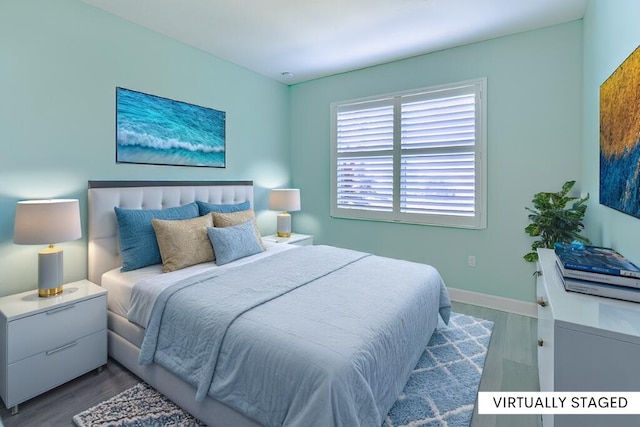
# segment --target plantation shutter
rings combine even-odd
[[[487,80],[481,80],[436,88],[347,103],[332,103],[332,215],[340,217],[479,228],[486,226],[484,211],[484,144],[484,119],[482,95]]]
[[[393,185],[394,111],[393,104],[385,103],[373,103],[354,109],[346,108],[338,113],[337,127],[337,150],[338,154],[337,175],[338,180],[337,189],[337,205],[344,209],[359,209],[373,211],[393,212]]]
[[[475,214],[475,98],[475,94],[463,89],[422,96],[410,97],[402,102],[401,125],[401,137],[400,210],[405,213],[471,216]]]

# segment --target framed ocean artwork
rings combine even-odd
[[[600,87],[600,203],[604,205],[636,217],[640,218],[640,45],[625,60]]]
[[[116,87],[116,163],[123,163],[213,167],[226,168],[226,144],[225,140],[226,120],[225,112],[127,89]]]

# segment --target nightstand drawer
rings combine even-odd
[[[107,363],[107,331],[105,329],[76,340],[65,343],[57,348],[42,352],[8,365],[7,376],[7,394],[5,404],[9,407],[21,403],[46,391]]]
[[[89,299],[56,306],[47,311],[10,321],[7,326],[7,336],[8,364],[12,363],[36,354],[52,350],[98,331],[106,329],[106,294]]]

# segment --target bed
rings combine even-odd
[[[225,223],[227,219],[253,213],[253,182],[90,181],[88,193],[88,279],[108,289],[109,355],[195,417],[212,426],[331,425],[340,426],[379,425],[395,401],[440,319],[447,321],[451,304],[440,274],[430,266],[321,245],[302,247],[264,242],[256,235],[255,220]],[[213,215],[215,227],[207,227],[215,258],[180,265],[189,249],[175,250],[175,226],[208,220]],[[162,262],[131,266],[131,244],[143,247],[144,231],[125,227],[128,215],[141,216],[160,211],[169,216],[153,220]],[[197,203],[198,207],[232,208],[231,213],[226,212],[174,218],[172,212],[189,210]],[[227,242],[248,241],[252,249],[247,256],[226,249]],[[193,256],[204,253],[195,249]]]

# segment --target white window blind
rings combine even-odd
[[[332,104],[332,216],[341,217],[476,228],[485,228],[485,140],[484,97],[486,78],[473,81],[349,102]]]

